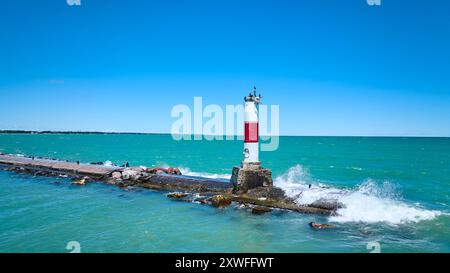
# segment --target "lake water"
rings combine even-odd
[[[327,217],[276,210],[266,215],[254,215],[235,206],[222,209],[191,203],[179,202],[168,199],[163,192],[142,189],[126,190],[100,183],[91,183],[84,187],[73,186],[68,178],[42,177],[0,171],[0,252],[68,252],[66,246],[69,241],[79,241],[82,252],[368,252],[367,243],[380,245],[382,252],[450,252],[450,138],[386,138],[354,137],[281,137],[279,149],[273,152],[262,152],[260,156],[264,166],[273,170],[274,184],[281,187],[299,203],[309,203],[320,198],[335,199],[345,204],[345,208],[339,210],[337,216]],[[60,134],[44,135],[0,134],[0,153],[41,156],[86,162],[110,161],[120,165],[128,161],[131,165],[180,167],[183,174],[225,178],[230,177],[232,167],[239,164],[242,158],[242,141],[174,141],[170,135],[90,135]],[[337,229],[317,231],[307,225],[312,221],[334,224]]]

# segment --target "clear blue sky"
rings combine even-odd
[[[265,104],[280,104],[281,133],[289,135],[353,135],[450,136],[450,2],[441,0],[383,0],[380,7],[369,7],[364,0],[274,0],[142,1],[110,0],[81,0],[81,6],[68,6],[65,0],[6,0],[0,4],[0,129],[76,130],[152,132],[168,132],[173,121],[169,112],[176,103],[192,105],[194,96],[202,96],[205,104],[239,104],[255,84],[263,95]]]

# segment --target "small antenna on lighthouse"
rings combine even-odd
[[[262,96],[260,95],[262,94],[257,95],[257,90],[255,85],[253,88],[253,92],[250,92],[249,96],[244,99],[246,101],[252,101],[256,103],[256,105],[260,104]]]

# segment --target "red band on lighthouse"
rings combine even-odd
[[[244,143],[257,143],[258,141],[258,127],[259,127],[257,122],[245,122],[244,126],[246,127],[244,129],[245,135]]]

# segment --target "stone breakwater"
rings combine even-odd
[[[272,186],[263,186],[243,191],[236,191],[233,184],[229,181],[200,177],[186,176],[172,170],[168,172],[161,168],[129,167],[107,166],[99,164],[86,164],[78,162],[71,162],[51,159],[0,154],[0,168],[7,170],[34,175],[49,176],[67,176],[73,178],[77,185],[83,185],[91,181],[101,181],[124,188],[137,187],[166,191],[177,191],[173,193],[169,193],[167,197],[178,200],[212,205],[219,208],[228,206],[234,202],[238,202],[239,206],[251,208],[253,213],[258,214],[269,212],[274,208],[290,210],[305,213],[310,213],[328,215],[333,215],[340,205],[326,202],[309,205],[298,205],[291,199],[287,197],[282,189]]]

